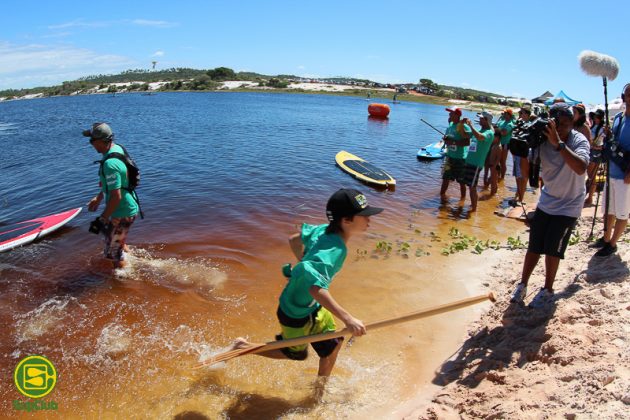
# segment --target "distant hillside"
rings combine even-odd
[[[178,91],[182,90],[201,91],[209,91],[219,89],[222,81],[240,81],[253,82],[250,87],[267,87],[283,89],[288,87],[289,83],[306,81],[333,84],[358,86],[366,88],[381,89],[386,88],[399,90],[401,92],[412,90],[436,97],[495,103],[500,95],[476,90],[437,84],[428,79],[420,79],[420,83],[390,84],[377,83],[366,79],[358,79],[340,76],[325,78],[307,78],[284,74],[272,76],[249,72],[237,72],[225,66],[212,69],[175,68],[160,70],[130,69],[117,74],[102,74],[83,77],[73,81],[65,81],[61,85],[23,89],[11,89],[0,91],[0,98],[40,97],[82,94],[157,90],[164,91]]]

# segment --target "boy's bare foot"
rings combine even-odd
[[[237,337],[232,344],[231,348],[232,350],[241,349],[247,348],[252,346],[253,345],[249,342],[243,337]]]

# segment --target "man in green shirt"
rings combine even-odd
[[[445,108],[449,113],[449,125],[443,139],[447,147],[447,151],[443,168],[443,172],[442,176],[443,180],[440,192],[441,199],[445,200],[447,191],[450,181],[455,181],[461,177],[464,166],[470,140],[471,129],[462,123],[461,119],[462,113],[461,108],[453,107]],[[466,189],[465,185],[460,183],[460,192],[462,201],[465,197]]]
[[[501,133],[501,143],[502,151],[500,163],[501,168],[500,177],[501,180],[504,179],[507,169],[506,163],[509,149],[508,145],[512,137],[512,132],[516,124],[513,117],[513,110],[510,108],[505,108],[501,115],[501,117],[497,123],[497,127],[498,127]]]
[[[83,135],[90,138],[90,143],[96,151],[102,154],[103,158],[99,170],[99,183],[101,190],[88,204],[88,210],[95,213],[104,197],[106,204],[105,209],[101,214],[92,224],[90,230],[95,233],[103,233],[105,237],[105,243],[104,254],[105,258],[112,260],[115,268],[124,268],[125,262],[126,238],[139,210],[139,206],[135,197],[129,189],[129,182],[127,166],[120,159],[112,158],[107,159],[108,154],[117,153],[125,156],[124,148],[114,142],[114,135],[109,125],[105,123],[94,123],[92,128],[84,131]]]
[[[488,112],[484,111],[478,115],[481,130],[477,131],[468,118],[464,119],[464,123],[471,129],[473,137],[470,143],[462,176],[458,181],[463,184],[468,186],[471,200],[471,212],[475,212],[477,208],[478,198],[477,187],[479,176],[485,164],[486,157],[494,139],[494,130],[492,126],[492,115]]]
[[[347,254],[346,244],[351,237],[366,231],[369,226],[369,217],[379,213],[384,209],[369,206],[366,197],[355,189],[340,189],[331,196],[327,204],[326,213],[330,224],[314,225],[303,224],[300,233],[293,234],[289,239],[290,247],[299,262],[289,273],[284,273],[289,279],[280,297],[277,315],[282,331],[277,339],[288,339],[334,331],[336,327],[333,315],[341,320],[354,335],[359,336],[367,333],[363,322],[354,317],[339,304],[328,290],[335,274],[341,269]],[[342,343],[343,338],[316,342],[311,344],[320,358],[318,376],[330,376]],[[257,353],[261,356],[278,359],[304,360],[307,356],[307,345],[303,345]],[[245,348],[252,345],[241,337],[234,342],[234,348]]]

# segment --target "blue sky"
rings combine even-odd
[[[112,73],[131,68],[149,68],[155,59],[159,68],[181,67],[210,68],[221,66],[267,74],[292,74],[314,77],[347,76],[394,83],[416,82],[421,78],[429,78],[439,83],[491,91],[508,96],[534,97],[549,89],[553,94],[561,89],[574,98],[590,103],[603,103],[602,80],[582,74],[577,59],[580,50],[589,49],[613,56],[620,62],[618,79],[609,82],[609,100],[618,96],[623,85],[630,80],[630,49],[627,45],[628,33],[624,18],[630,14],[630,3],[623,1],[493,1],[408,1],[384,0],[296,2],[282,1],[105,1],[101,2],[6,0],[2,2],[3,23],[0,27],[0,89],[51,85],[91,74]]]

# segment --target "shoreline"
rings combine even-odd
[[[386,88],[370,88],[348,85],[336,85],[321,83],[295,83],[286,88],[260,87],[255,87],[246,81],[239,82],[235,86],[233,81],[229,81],[215,90],[160,90],[108,92],[104,88],[93,92],[74,93],[69,95],[56,95],[46,96],[42,93],[30,94],[21,97],[10,99],[0,96],[0,103],[27,100],[63,97],[68,96],[79,96],[96,95],[117,96],[126,94],[155,95],[161,93],[216,93],[220,92],[241,93],[245,92],[268,93],[304,94],[342,96],[364,97],[367,92],[375,94],[374,98],[368,99],[372,102],[385,99],[393,101],[394,89]],[[427,95],[410,91],[397,94],[397,101],[430,104],[442,106],[457,106],[473,112],[487,110],[498,112],[504,109],[505,105],[453,99],[443,97]],[[112,83],[112,85],[130,85],[134,83]],[[153,82],[161,86],[165,82]]]
[[[486,264],[481,282],[494,292],[498,302],[469,323],[467,336],[460,343],[460,348],[437,367],[431,384],[420,389],[416,398],[401,404],[390,413],[392,418],[417,419],[468,418],[541,418],[547,415],[572,419],[584,416],[588,418],[621,418],[630,404],[630,354],[628,343],[630,308],[628,277],[630,272],[625,262],[630,256],[630,246],[627,241],[620,241],[618,255],[600,260],[593,258],[594,252],[584,240],[590,230],[592,209],[585,209],[576,229],[582,240],[576,244],[568,247],[565,260],[560,265],[555,284],[555,304],[540,310],[532,310],[509,304],[510,294],[519,277],[525,250],[519,250],[506,258]],[[539,263],[530,281],[527,303],[544,283],[544,265]]]

